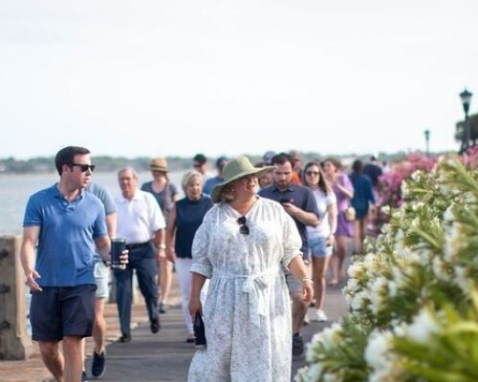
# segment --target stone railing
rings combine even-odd
[[[20,247],[20,238],[16,236],[0,236],[0,359],[17,360],[27,359],[30,355],[32,351],[32,344],[27,332],[26,292],[25,279],[22,268],[19,255]]]

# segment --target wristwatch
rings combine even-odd
[[[158,245],[157,248],[160,249],[166,249],[166,244],[162,243]]]

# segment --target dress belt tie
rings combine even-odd
[[[242,290],[242,292],[249,295],[249,318],[252,323],[257,326],[260,326],[260,316],[267,317],[267,310],[268,306],[265,300],[264,291],[269,285],[271,276],[275,276],[279,274],[279,268],[276,269],[270,270],[261,273],[249,275],[214,274],[213,277],[229,279],[244,279]]]

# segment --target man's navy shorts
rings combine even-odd
[[[36,341],[60,341],[66,336],[73,336],[88,337],[92,335],[94,316],[96,285],[81,285],[72,287],[42,287],[42,292],[32,292],[30,311],[30,318],[32,329],[32,339]]]

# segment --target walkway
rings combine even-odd
[[[107,303],[106,314],[108,326],[107,371],[101,380],[107,382],[143,382],[156,381],[165,382],[169,381],[180,382],[186,381],[189,364],[194,352],[194,345],[185,343],[186,335],[179,303],[179,290],[175,281],[173,288],[171,301],[173,305],[166,314],[162,315],[162,329],[156,336],[150,333],[146,312],[142,301],[134,307],[133,320],[136,326],[132,333],[133,339],[131,343],[125,344],[115,342],[119,335],[119,326],[116,311],[116,305]],[[37,353],[34,357],[27,361],[0,361],[0,382],[53,382]],[[335,320],[346,312],[345,302],[338,287],[329,289],[326,310],[330,320]],[[316,332],[325,326],[316,322],[312,322],[303,329],[304,338],[309,341]],[[296,370],[304,365],[306,361],[302,360],[293,362],[294,375]],[[91,354],[92,344],[90,338],[87,342],[87,353]],[[88,360],[87,367],[88,373],[90,365]]]

